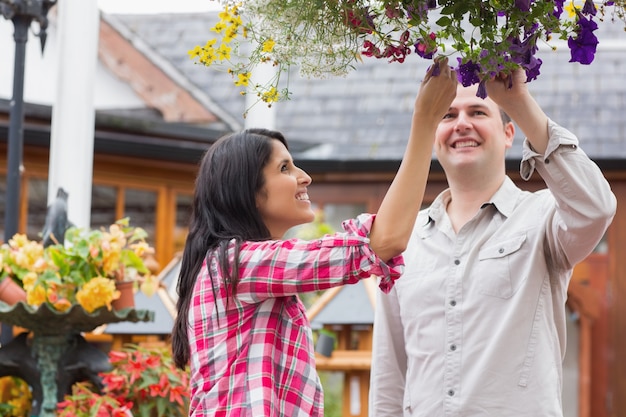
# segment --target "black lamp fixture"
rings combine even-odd
[[[28,31],[33,23],[38,23],[39,30],[33,35],[40,38],[42,54],[45,47],[48,23],[47,15],[51,7],[56,4],[56,0],[0,0],[0,13],[4,18],[13,22],[14,26],[15,55],[14,62],[13,95],[10,105],[10,116],[7,155],[7,177],[5,213],[5,232],[4,241],[8,241],[17,231],[19,210],[21,173],[23,150],[23,133],[24,115],[23,104],[26,46],[28,38]],[[3,324],[0,336],[0,345],[12,340],[12,329]]]

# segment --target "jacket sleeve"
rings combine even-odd
[[[552,260],[560,260],[561,264],[557,266],[568,270],[589,255],[605,233],[616,212],[616,198],[598,166],[587,156],[579,146],[578,139],[570,132],[549,119],[548,126],[550,139],[544,156],[539,154],[532,149],[527,139],[524,143],[524,152],[520,171],[523,179],[528,180],[535,169],[540,174],[556,201],[555,215],[548,226],[547,242]]]
[[[377,291],[374,325],[372,363],[369,396],[369,417],[399,417],[403,415],[403,411],[406,400],[405,395],[407,360],[404,337],[396,288],[392,288],[388,295]]]

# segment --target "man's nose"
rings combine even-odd
[[[455,129],[457,131],[469,129],[471,127],[471,123],[466,113],[459,113],[456,120]]]

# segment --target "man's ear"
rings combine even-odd
[[[512,147],[515,135],[515,126],[513,122],[509,122],[505,124],[504,129],[505,136],[506,140],[505,144],[507,149]]]

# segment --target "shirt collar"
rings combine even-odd
[[[498,211],[508,218],[513,212],[518,199],[519,194],[521,191],[507,175],[505,179],[500,187],[488,202],[481,207],[484,207],[488,204],[494,205]]]
[[[518,199],[518,195],[521,191],[507,175],[502,184],[490,200],[484,203],[481,208],[492,205],[501,213],[508,218],[513,211]],[[445,214],[447,205],[451,199],[450,190],[446,189],[437,196],[428,210],[428,217],[424,225],[425,226],[432,222],[439,223]]]

